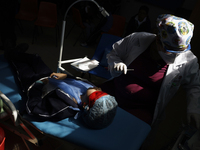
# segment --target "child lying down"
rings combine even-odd
[[[118,105],[114,97],[104,92],[99,88],[88,82],[76,79],[63,73],[55,73],[51,71],[41,59],[38,55],[23,53],[16,52],[6,57],[7,58],[16,72],[18,78],[21,86],[22,91],[27,95],[26,107],[28,114],[33,115],[46,120],[57,121],[70,117],[78,118],[82,118],[87,126],[91,128],[97,129],[101,129],[106,127],[111,124],[115,116]]]

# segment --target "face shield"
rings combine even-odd
[[[179,51],[181,50],[172,50],[168,49],[165,45],[164,48],[167,52],[172,53],[178,54],[183,53],[191,49],[190,43],[187,48],[183,50]]]

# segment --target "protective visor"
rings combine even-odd
[[[167,47],[165,45],[164,48],[167,52],[174,53],[183,53],[191,49],[191,45],[189,44],[187,48],[188,49],[186,49],[182,51],[176,51],[167,49]]]

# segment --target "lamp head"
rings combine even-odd
[[[110,16],[109,15],[109,14],[103,7],[99,7],[99,10],[104,17]]]

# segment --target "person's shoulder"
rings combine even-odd
[[[184,64],[182,63],[191,64],[196,63],[198,60],[196,56],[196,54],[195,56],[191,50],[183,53],[180,53],[177,57],[176,64]]]
[[[145,37],[156,37],[156,34],[155,34],[148,32],[134,32],[134,34],[133,32],[131,36]]]
[[[196,55],[190,50],[188,51],[184,53],[182,53],[186,55],[185,58],[187,58],[188,61],[193,61],[197,59]]]
[[[127,42],[128,41],[129,43],[133,43],[134,40],[136,42],[139,43],[139,45],[149,45],[154,39],[155,41],[156,35],[157,34],[153,34],[148,32],[135,32],[131,34],[125,38]]]

